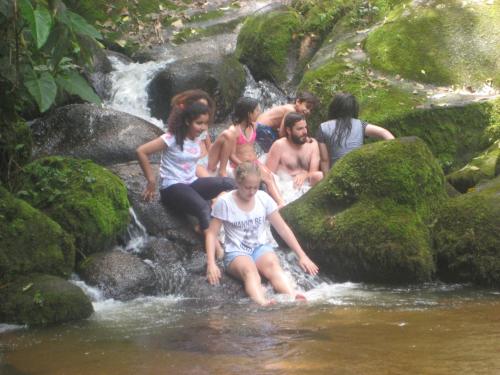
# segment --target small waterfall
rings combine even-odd
[[[132,219],[127,229],[127,233],[128,241],[124,249],[125,251],[135,253],[140,253],[148,241],[148,235],[145,227],[139,220],[135,212],[132,207],[129,210]]]
[[[248,96],[259,100],[261,106],[263,110],[264,110],[273,106],[287,103],[288,99],[286,94],[272,83],[268,81],[264,80],[256,82],[246,65],[244,68],[246,73],[246,86],[242,95],[243,96]]]
[[[165,124],[160,120],[151,116],[148,104],[148,95],[147,88],[150,82],[154,77],[155,73],[162,69],[174,59],[160,62],[132,63],[126,63],[121,61],[115,57],[109,56],[114,69],[109,75],[112,86],[110,100],[104,104],[114,109],[131,114],[141,118],[156,125],[161,129],[165,129]]]

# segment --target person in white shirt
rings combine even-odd
[[[274,302],[267,299],[262,288],[260,275],[264,276],[278,293],[288,294],[297,300],[305,300],[305,297],[294,290],[281,267],[277,256],[270,245],[266,243],[265,232],[267,219],[271,223],[281,237],[297,255],[299,264],[302,269],[312,275],[317,275],[318,267],[304,252],[293,233],[279,213],[277,203],[264,191],[259,190],[261,179],[259,167],[255,163],[243,162],[235,169],[235,177],[237,188],[219,198],[212,209],[212,219],[205,238],[207,257],[207,278],[210,284],[214,285],[218,284],[222,274],[215,261],[215,253],[217,241],[217,235],[223,225],[225,233],[225,249],[224,262],[227,273],[243,281],[246,293],[252,300],[261,305],[267,305]]]
[[[136,151],[139,162],[147,181],[147,186],[142,197],[147,201],[151,200],[156,194],[156,180],[149,159],[149,155],[161,151],[160,174],[160,194],[162,203],[180,213],[185,213],[197,217],[200,231],[205,232],[208,228],[210,220],[210,200],[218,196],[221,192],[235,189],[235,183],[233,179],[225,177],[204,177],[198,178],[196,174],[197,162],[201,154],[201,140],[200,135],[207,130],[210,116],[210,111],[207,106],[199,102],[195,102],[184,109],[174,124],[169,124],[169,130],[161,136],[139,147]]]

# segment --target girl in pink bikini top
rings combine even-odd
[[[239,134],[236,140],[236,145],[252,144],[255,142],[256,136],[256,129],[254,125],[250,125],[252,128],[252,132],[249,138],[247,138],[240,124],[239,129]]]

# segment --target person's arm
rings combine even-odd
[[[275,141],[272,145],[268,153],[268,154],[265,165],[272,173],[276,173],[277,170],[280,162],[280,146],[279,141]]]
[[[219,218],[212,218],[208,228],[205,232],[205,242],[207,257],[207,276],[208,282],[212,285],[218,285],[221,277],[221,272],[215,261],[216,246],[217,236],[220,230],[222,222]]]
[[[323,174],[325,178],[330,169],[330,159],[328,149],[326,144],[324,143],[319,142],[318,144],[319,148],[320,162],[320,168],[323,173]]]
[[[278,133],[280,138],[285,137],[286,137],[285,124],[284,126],[285,120],[285,118],[288,113],[293,112],[293,109],[291,109],[284,107],[283,111],[283,115],[281,121]]]
[[[312,275],[316,275],[319,270],[318,266],[308,257],[301,247],[292,231],[283,219],[278,210],[274,210],[271,214],[268,215],[268,219],[273,226],[281,237],[294,252],[295,252],[299,259],[299,264],[302,269]]]
[[[382,127],[371,124],[367,124],[366,128],[365,129],[365,135],[369,137],[382,138],[380,139],[388,140],[393,139],[395,138],[393,134],[388,130]]]
[[[136,154],[140,165],[145,177],[147,181],[147,185],[142,195],[142,196],[145,201],[149,201],[153,199],[156,193],[156,178],[155,176],[149,160],[149,155],[161,151],[167,147],[164,141],[161,137],[159,137],[147,143],[140,146],[136,149]]]

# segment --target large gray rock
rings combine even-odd
[[[151,295],[155,288],[155,279],[153,269],[151,266],[145,263],[136,255],[117,250],[112,250],[114,251],[97,253],[89,257],[79,265],[78,270],[81,277],[90,285],[99,287],[104,293],[105,297],[123,300],[128,300],[143,295]]]
[[[163,134],[162,130],[150,123],[132,115],[110,109],[101,108],[95,105],[87,104],[74,104],[58,108],[46,117],[35,120],[31,125],[33,140],[33,156],[37,158],[52,155],[72,156],[78,158],[90,159],[99,164],[105,165],[125,162],[136,159],[135,151],[138,146],[151,140]]]
[[[177,61],[169,65],[155,76],[148,87],[149,99],[149,106],[151,110],[151,115],[166,122],[170,111],[169,103],[173,97],[180,92],[190,89],[202,89],[211,95],[216,103],[216,120],[221,120],[231,112],[234,104],[243,92],[246,81],[244,67],[233,57],[213,54],[200,60],[185,59]]]
[[[178,213],[164,206],[160,201],[159,193],[152,202],[145,202],[142,198],[142,193],[146,186],[146,181],[138,162],[131,162],[108,167],[123,180],[128,190],[128,194],[129,200],[136,214],[138,219],[145,227],[149,235],[160,237],[164,237],[177,243],[189,253],[197,249],[203,249],[203,238],[194,232],[192,223],[187,219],[185,215]],[[158,177],[158,164],[152,163],[154,172]]]

